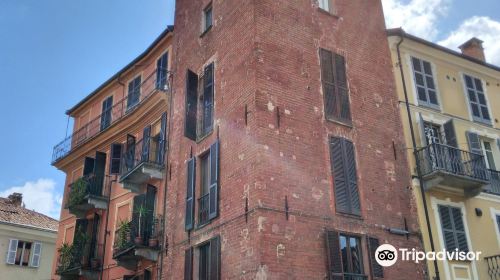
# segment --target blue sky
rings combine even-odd
[[[60,203],[65,175],[50,165],[53,146],[65,137],[67,121],[64,112],[97,87],[134,58],[146,48],[166,26],[173,23],[174,0],[153,0],[147,1],[125,0],[0,0],[0,80],[2,101],[0,105],[0,124],[3,134],[0,138],[0,152],[4,159],[0,165],[0,196],[5,196],[14,191],[23,192],[27,207],[55,217],[59,217]],[[450,47],[456,47],[473,35],[484,39],[489,60],[500,65],[500,44],[494,44],[500,40],[500,2],[496,0],[383,0],[388,27],[404,27],[407,31]]]

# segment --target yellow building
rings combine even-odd
[[[18,193],[13,193],[7,198],[0,198],[0,253],[2,260],[0,263],[0,279],[31,280],[46,280],[51,279],[51,275],[52,261],[55,255],[57,234],[58,221],[39,213],[25,208],[22,202],[22,194]]]
[[[446,260],[442,261],[428,261],[429,279],[435,279],[437,266],[440,279],[500,279],[500,182],[499,178],[500,160],[500,67],[486,63],[481,41],[475,37],[460,46],[461,54],[406,33],[401,29],[393,29],[388,31],[400,108],[413,178],[412,182],[425,251],[456,251],[481,252],[477,261]]]

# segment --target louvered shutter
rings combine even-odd
[[[209,198],[209,219],[212,219],[218,216],[218,199],[219,177],[219,139],[213,144],[211,145],[210,150],[210,175]]]
[[[80,252],[83,251],[86,244],[86,239],[83,237],[87,234],[88,220],[86,219],[77,219],[76,222],[74,235],[73,242],[73,247],[76,252]]]
[[[426,135],[425,130],[425,125],[423,117],[421,113],[419,111],[418,116],[418,121],[420,132],[421,147],[426,147],[429,142]]]
[[[439,212],[443,234],[445,248],[449,251],[451,251],[455,249],[456,245],[454,233],[453,224],[449,207],[439,205]]]
[[[144,218],[144,240],[149,240],[153,233],[153,227],[155,208],[155,204],[157,192],[157,188],[155,186],[151,185],[148,184],[147,187],[145,201],[145,207],[147,210],[147,212]]]
[[[446,144],[453,147],[458,148],[458,144],[454,126],[453,121],[454,120],[449,120],[443,125],[446,142]]]
[[[128,134],[127,136],[126,145],[126,150],[124,162],[125,162],[126,172],[130,171],[134,166],[135,158],[136,138],[132,135]]]
[[[150,154],[151,131],[151,125],[149,125],[145,127],[143,131],[142,146],[142,153],[141,158],[142,162],[149,162]]]
[[[345,58],[339,54],[335,54],[334,58],[336,59],[334,63],[335,67],[335,81],[337,96],[337,103],[336,105],[338,113],[336,115],[339,120],[347,122],[351,122],[350,104],[347,83],[346,69]]]
[[[168,52],[167,52],[161,56],[157,61],[157,88],[161,90],[165,90],[165,86],[167,83],[167,79],[168,59]]]
[[[220,237],[218,236],[210,240],[210,274],[209,276],[210,280],[219,280],[220,278],[220,257],[221,259],[220,252]]]
[[[461,251],[468,252],[467,236],[466,234],[461,210],[459,208],[440,205],[439,208],[439,213],[442,227],[443,231],[443,235],[445,244],[445,248],[449,251],[453,251],[457,248]]]
[[[113,96],[110,96],[104,100],[102,104],[101,121],[100,127],[101,131],[107,128],[111,123]]]
[[[474,133],[468,131],[466,134],[469,148],[469,152],[473,154],[470,155],[470,161],[468,164],[470,172],[476,177],[483,179],[487,179],[486,170],[486,164],[484,158],[480,155],[483,155],[483,151],[481,145],[480,139],[478,135]]]
[[[134,204],[133,209],[131,225],[131,237],[132,239],[139,236],[143,237],[144,225],[144,219],[145,218],[141,217],[140,230],[142,231],[139,231],[139,214],[137,210],[142,206],[145,207],[146,194],[142,194],[134,196],[133,203]],[[144,242],[147,242],[147,240],[143,239]]]
[[[500,215],[497,215],[496,217],[496,221],[498,226],[499,234],[500,232]]]
[[[334,190],[335,196],[336,210],[340,212],[349,212],[350,208],[350,202],[348,190],[348,179],[346,176],[346,168],[344,164],[343,155],[343,150],[342,139],[337,137],[333,137],[330,144],[331,162],[332,173],[334,181]]]
[[[189,159],[187,163],[187,182],[186,203],[186,207],[185,226],[185,230],[189,230],[193,229],[194,223],[194,203],[195,195],[194,191],[195,185],[195,172],[196,174],[195,165],[196,161],[194,157]]]
[[[185,257],[184,276],[184,280],[192,280],[193,278],[193,248],[191,247],[185,250]]]
[[[197,117],[197,102],[198,96],[197,98],[198,88],[198,76],[194,73],[188,69],[186,79],[187,86],[186,87],[186,102],[185,107],[186,105],[185,112],[186,116],[185,117],[185,133],[184,133],[186,137],[192,140],[196,140],[197,130],[196,131]]]
[[[326,231],[326,239],[328,267],[328,279],[333,280],[342,280],[344,279],[342,274],[343,272],[342,258],[341,255],[339,239],[339,233],[335,231]]]
[[[326,118],[333,119],[335,118],[334,110],[336,103],[336,89],[334,85],[334,77],[333,56],[332,52],[320,48],[321,79],[323,87],[324,101],[324,109]]]
[[[449,148],[447,150],[447,155],[448,159],[446,163],[455,173],[462,174],[463,171],[461,155],[458,149],[458,143],[455,131],[453,120],[448,120],[443,126],[445,136],[446,144],[457,149],[453,149]]]
[[[15,264],[15,261],[17,252],[18,240],[16,239],[10,239],[9,244],[7,256],[6,261],[7,264]]]
[[[468,252],[467,236],[466,234],[464,225],[463,220],[463,216],[460,208],[452,207],[450,207],[451,212],[453,220],[454,227],[456,238],[456,247],[462,252]]]
[[[40,263],[41,256],[42,244],[41,242],[34,242],[33,248],[33,252],[30,266],[33,267],[39,267]]]
[[[350,202],[351,210],[350,212],[357,215],[361,215],[360,204],[359,193],[358,189],[357,180],[356,164],[354,146],[352,142],[343,139],[344,157],[344,164],[346,168],[348,181],[348,187]]]
[[[496,141],[499,151],[500,149],[500,138],[496,139]]]
[[[92,233],[90,243],[90,248],[89,257],[92,258],[96,258],[97,256],[98,233],[99,227],[100,217],[98,214],[94,214],[94,218],[92,222]]]
[[[102,196],[103,194],[103,189],[105,174],[105,170],[106,160],[107,156],[106,153],[100,152],[96,152],[94,171],[94,176],[95,174],[94,180],[95,181],[91,182],[91,187],[90,194],[98,196]]]
[[[111,146],[110,172],[110,174],[118,174],[120,173],[120,169],[122,153],[122,144],[118,143],[113,143]]]
[[[203,122],[203,134],[206,134],[211,131],[213,123],[213,117],[214,95],[214,64],[212,63],[205,67],[204,73],[203,86],[204,84],[203,101],[204,111]]]
[[[94,158],[86,157],[84,161],[83,176],[89,175],[93,173],[94,172],[94,168],[95,160]]]
[[[167,114],[168,113],[164,112],[161,117],[160,139],[159,144],[159,150],[157,154],[157,163],[161,165],[163,165],[164,164],[166,148],[167,148]]]
[[[383,267],[377,263],[377,262],[375,258],[375,254],[378,247],[380,246],[379,239],[372,237],[368,237],[367,240],[369,255],[370,264],[371,266],[372,278],[384,278],[384,274]]]

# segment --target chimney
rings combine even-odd
[[[459,47],[464,55],[477,59],[481,61],[485,62],[485,58],[483,44],[482,46],[483,41],[475,37],[474,37],[469,40],[460,46]]]
[[[8,196],[8,198],[10,202],[10,204],[14,204],[12,205],[19,207],[22,205],[22,194],[20,193],[12,193],[12,194]]]

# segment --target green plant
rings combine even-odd
[[[70,245],[66,243],[65,243],[58,249],[59,255],[59,260],[58,271],[63,271],[67,270],[70,266],[72,262],[73,250],[73,245]]]
[[[130,234],[130,222],[128,221],[120,221],[118,225],[118,228],[116,232],[115,248],[121,249],[125,247],[127,247],[126,246],[128,242],[127,238]]]
[[[79,178],[79,179],[75,181],[72,185],[71,190],[69,194],[67,205],[67,208],[71,208],[82,203],[86,195],[87,191],[87,185],[88,185],[87,181],[83,178]]]
[[[141,233],[142,233],[141,229],[142,221],[143,218],[150,210],[143,205],[141,205],[135,208],[135,213],[137,213],[139,217],[138,224],[138,237],[141,237]]]

